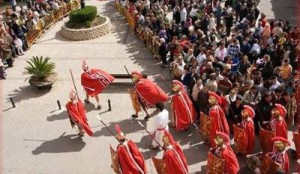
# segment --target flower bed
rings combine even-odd
[[[105,22],[97,26],[89,28],[79,29],[72,29],[67,27],[66,24],[62,26],[60,33],[62,37],[63,37],[69,40],[79,41],[82,40],[88,40],[92,39],[97,38],[106,34],[110,32],[111,30],[111,23],[109,18],[107,17],[102,17],[105,18]]]

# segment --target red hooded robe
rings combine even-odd
[[[134,142],[130,140],[128,140],[118,146],[117,149],[118,158],[122,174],[145,174],[147,173],[146,168],[145,161],[141,153],[138,149],[138,148]]]
[[[92,136],[93,134],[93,132],[88,124],[86,116],[86,112],[83,104],[80,99],[79,101],[78,99],[77,104],[72,103],[74,102],[69,101],[66,105],[67,111],[69,115],[71,122],[72,126],[74,124],[76,124],[82,127],[89,136]]]
[[[169,132],[165,130],[164,133],[168,136],[170,140],[170,144],[166,149],[164,153],[163,158],[166,164],[166,166],[167,174],[188,174],[188,167],[186,158],[183,152],[178,144],[173,140],[172,136]]]
[[[146,108],[149,108],[154,107],[155,104],[161,102],[165,102],[168,100],[168,96],[158,85],[151,81],[147,79],[141,79],[135,84],[135,88],[137,92],[139,99],[145,104]]]
[[[225,173],[233,174],[237,174],[239,170],[239,164],[235,154],[229,145],[228,147],[227,145],[227,148],[221,151],[221,155],[224,160],[225,158]]]
[[[212,119],[211,125],[212,123],[211,132],[211,147],[215,147],[214,137],[215,137],[217,131],[222,132],[223,132],[228,135],[230,134],[228,123],[226,119],[225,115],[222,109],[219,105],[215,105],[214,107],[210,109],[209,114],[209,115]]]
[[[255,134],[254,123],[252,119],[250,120],[246,120],[242,121],[242,125],[245,131],[246,137],[246,139],[244,141],[247,146],[246,149],[247,154],[251,154],[253,152],[255,145]]]
[[[93,97],[97,95],[103,91],[109,84],[113,82],[115,78],[108,73],[100,69],[92,69],[89,71],[85,71],[87,72],[82,73],[81,78],[81,83],[84,88],[88,94],[89,95]]]
[[[271,129],[274,133],[274,137],[278,137],[276,136],[282,137],[286,139],[288,139],[288,135],[287,126],[285,120],[281,119],[283,120],[278,120],[273,118],[270,122]]]
[[[194,107],[190,99],[186,93],[182,91],[172,97],[172,106],[174,110],[175,124],[176,129],[177,131],[181,131],[186,129],[195,121],[196,117],[196,112]]]
[[[225,148],[217,148],[217,150],[215,150],[215,155],[219,156],[220,157],[225,160],[225,164],[224,173],[233,174],[237,174],[239,170],[239,164],[235,154],[229,145],[225,145]]]
[[[289,158],[287,152],[280,153],[278,152],[271,152],[267,154],[271,157],[271,159],[280,164],[281,164],[281,166],[284,170],[286,174],[288,173],[289,169]]]

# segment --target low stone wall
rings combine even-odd
[[[61,36],[69,40],[79,41],[82,40],[88,40],[92,39],[97,38],[106,34],[110,32],[111,30],[111,23],[109,18],[107,17],[105,17],[106,19],[105,23],[95,27],[86,29],[73,29],[67,28],[64,24],[61,28],[61,30],[60,32]]]

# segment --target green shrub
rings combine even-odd
[[[88,21],[93,21],[97,15],[97,8],[94,6],[86,6],[85,8],[76,10],[70,13],[70,21],[73,23],[86,23]]]
[[[28,74],[32,76],[30,77],[35,77],[39,79],[40,80],[42,80],[54,73],[55,64],[53,62],[49,62],[50,58],[48,57],[44,58],[43,56],[39,57],[37,56],[33,56],[29,61],[25,61],[28,63],[28,66],[25,67],[25,71],[24,74]]]

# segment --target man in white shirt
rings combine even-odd
[[[185,22],[187,19],[187,12],[186,7],[183,6],[180,12],[180,18],[181,22]]]
[[[225,57],[228,55],[227,48],[225,48],[225,43],[222,42],[219,47],[215,50],[215,54],[214,55],[218,60],[223,62]]]
[[[259,44],[257,39],[256,39],[252,47],[250,52],[253,53],[251,52],[256,51],[257,54],[260,54],[261,48]]]
[[[168,124],[169,112],[164,108],[164,104],[162,103],[157,103],[156,106],[159,111],[159,113],[158,114],[154,116],[153,122],[154,138],[155,140],[152,141],[152,144],[149,148],[153,150],[159,150],[160,146],[163,146],[163,143],[162,138],[164,134],[164,130],[169,130]]]
[[[195,16],[196,18],[198,7],[199,6],[195,5],[191,8],[190,14],[189,12],[190,17],[194,18]]]

